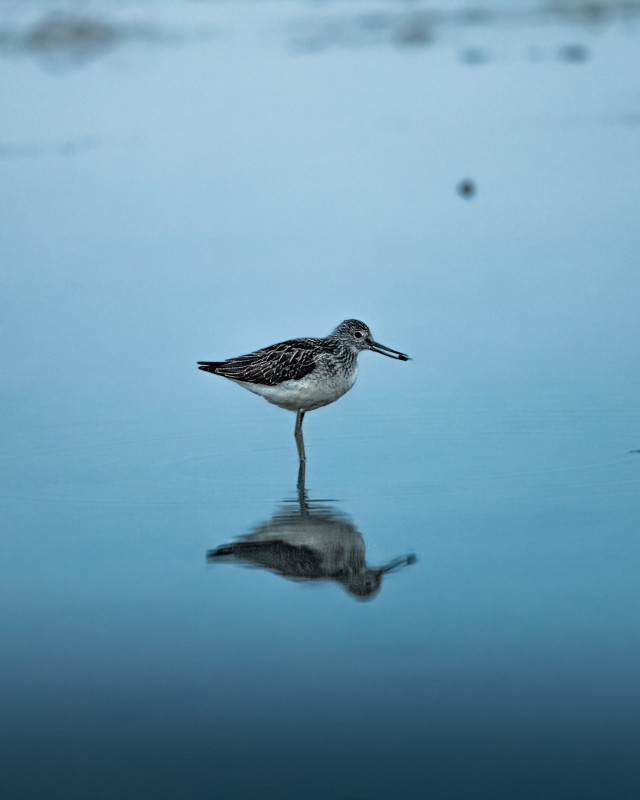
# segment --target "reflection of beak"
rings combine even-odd
[[[410,565],[415,563],[417,559],[414,554],[409,554],[406,556],[400,557],[395,559],[385,566],[380,569],[383,574],[394,571],[404,566]]]
[[[369,341],[369,348],[373,351],[395,359],[405,361],[406,361],[411,359],[406,355],[397,351],[382,345],[374,341]]]

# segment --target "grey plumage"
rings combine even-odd
[[[266,347],[251,353],[219,362],[198,362],[200,369],[234,380],[270,386],[274,386],[286,380],[299,380],[315,370],[325,351],[323,339],[311,338],[300,338],[286,341]]]
[[[332,377],[338,373],[351,374],[355,369],[358,352],[367,348],[403,360],[408,360],[408,356],[374,342],[367,325],[357,320],[345,320],[326,338],[296,338],[265,347],[251,353],[219,361],[198,362],[199,369],[237,381],[268,386],[275,386],[289,380],[300,380],[316,370]]]
[[[367,325],[358,320],[344,320],[330,335],[324,338],[297,338],[278,343],[247,354],[221,361],[198,361],[199,369],[224,377],[261,396],[269,402],[297,413],[295,435],[301,463],[305,460],[304,445],[302,437],[302,420],[306,412],[333,403],[353,387],[357,373],[357,355],[364,350],[371,350],[406,362],[408,356],[375,342]]]

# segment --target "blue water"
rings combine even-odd
[[[440,27],[420,46],[340,36],[301,49],[299,37],[335,24],[331,6],[166,4],[146,14],[183,34],[170,41],[132,38],[82,55],[6,46],[0,64],[0,325],[2,348],[0,480],[1,780],[3,798],[250,798],[381,800],[389,798],[637,798],[640,794],[640,542],[640,372],[637,33],[617,19],[592,29],[564,20]],[[294,416],[195,366],[197,361],[225,358],[294,336],[322,336],[350,316],[365,320],[378,341],[413,357],[406,364],[364,352],[356,387],[340,401],[305,417],[306,497],[299,506]],[[345,552],[373,571],[410,554],[410,563],[376,575],[380,583],[362,600],[337,579],[292,580],[279,570],[206,555],[267,527],[314,562]],[[468,199],[456,190],[465,178],[478,190]],[[566,58],[567,47],[579,45],[584,58]],[[191,36],[207,24],[212,36]]]

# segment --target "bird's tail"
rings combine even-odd
[[[205,371],[216,374],[217,370],[224,362],[198,362],[198,368]]]

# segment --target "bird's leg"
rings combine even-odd
[[[296,420],[295,433],[296,443],[298,448],[299,460],[299,467],[297,485],[300,507],[301,516],[305,516],[306,512],[306,496],[305,481],[306,465],[304,444],[302,432],[302,422],[305,411],[298,411]]]
[[[300,409],[297,414],[295,429],[294,434],[298,450],[299,459],[301,466],[306,461],[304,444],[302,430],[302,423],[305,412]]]

